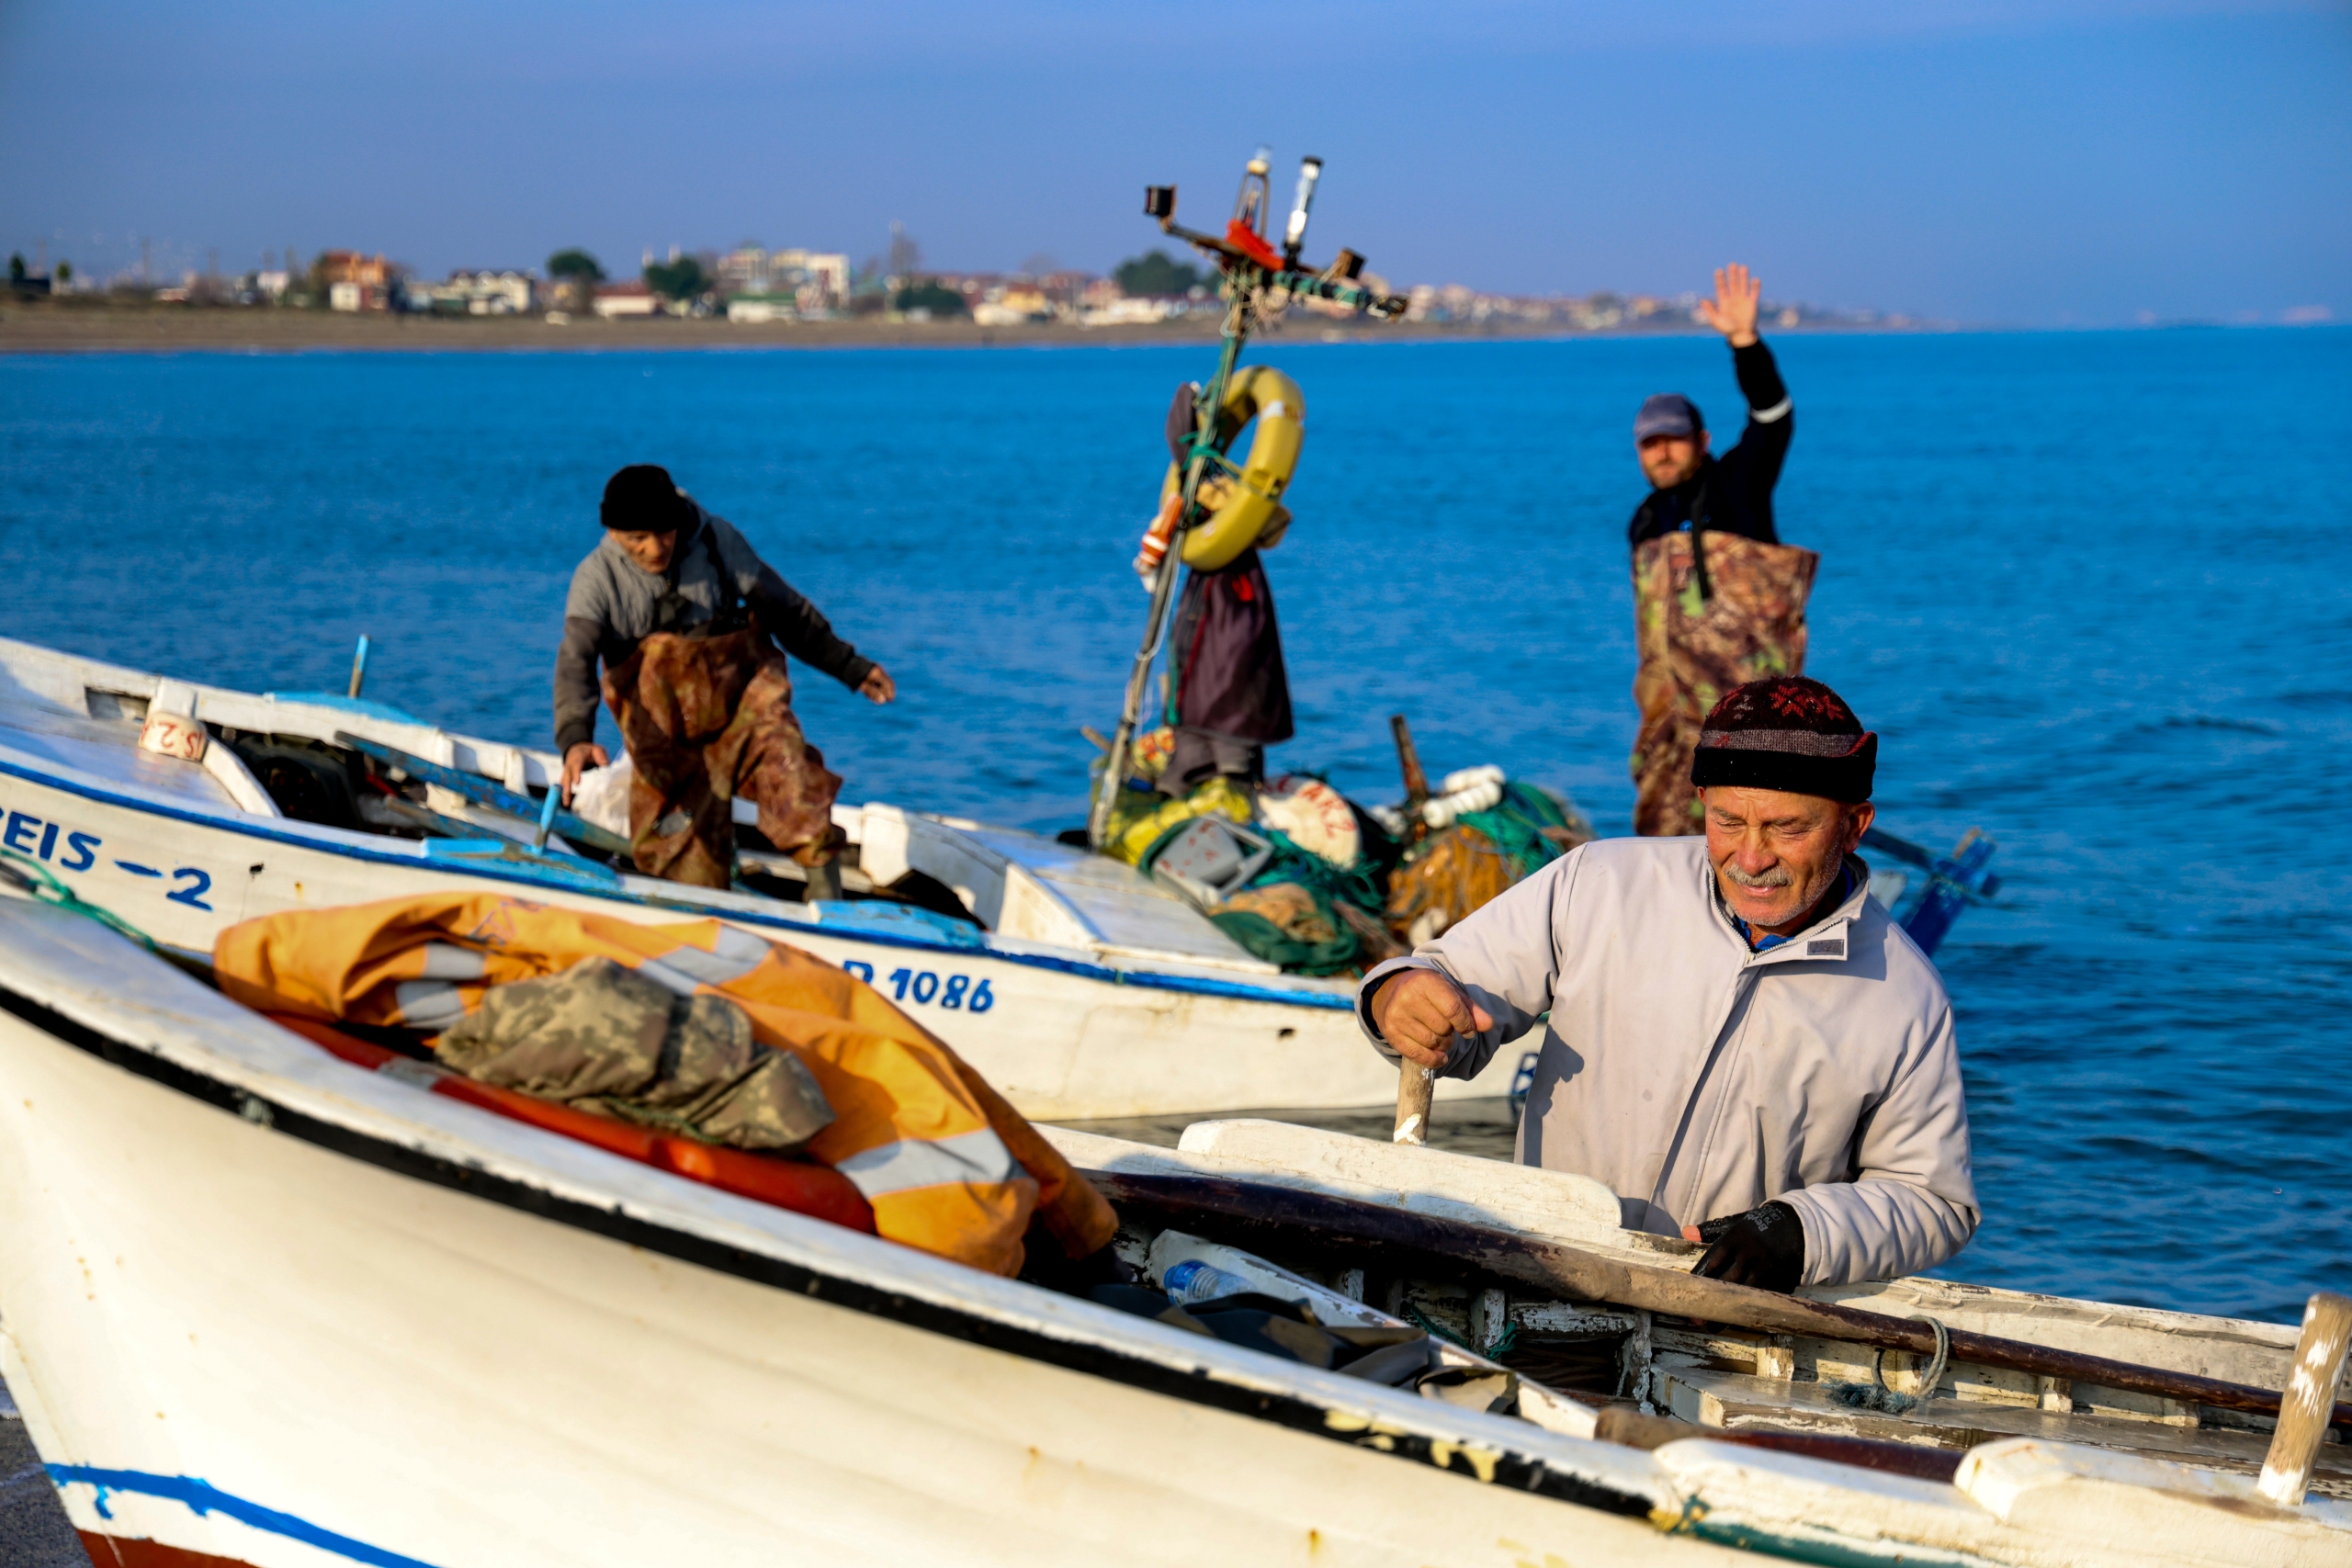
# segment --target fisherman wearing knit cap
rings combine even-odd
[[[762,836],[805,870],[806,898],[839,898],[838,832],[830,813],[842,782],[803,734],[793,712],[786,651],[880,705],[893,700],[896,686],[888,672],[833,633],[828,619],[764,562],[735,526],[695,502],[662,467],[639,463],[616,471],[605,488],[598,515],[605,535],[573,573],[555,671],[554,707],[567,801],[585,769],[609,765],[594,737],[599,694],[617,723],[632,765],[628,824],[636,870],[676,881],[722,889],[729,886],[736,856],[735,798],[752,802]]]
[[[1519,1133],[1520,1162],[1595,1177],[1619,1194],[1625,1226],[1707,1244],[1698,1273],[1778,1291],[1917,1273],[1956,1254],[1980,1222],[1951,1005],[1936,970],[1868,890],[1869,870],[1855,852],[1869,824],[1879,739],[1821,682],[1784,676],[1738,685],[1705,716],[1690,773],[1703,809],[1704,834],[1590,841],[1550,863],[1408,957],[1372,969],[1358,990],[1359,1019],[1375,1046],[1460,1078],[1474,1077],[1500,1046],[1541,1027],[1541,1050]]]

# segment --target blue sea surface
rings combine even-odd
[[[2352,331],[1776,338],[1800,422],[1778,502],[1783,537],[1822,552],[1809,663],[1882,732],[1881,821],[1939,846],[1978,826],[1999,840],[2000,904],[1969,910],[1938,956],[1959,1010],[1984,1226],[1948,1276],[2066,1294],[2291,1321],[2312,1289],[2352,1289],[2352,861],[2327,830],[2352,749]],[[1167,459],[1159,431],[1171,388],[1211,368],[1204,348],[1044,350],[0,357],[0,571],[10,584],[4,634],[247,690],[341,689],[357,635],[376,639],[368,694],[467,731],[548,742],[551,661],[570,570],[594,541],[600,483],[621,462],[663,462],[899,678],[902,700],[879,710],[802,668],[797,708],[854,801],[874,798],[1057,829],[1082,820],[1090,725],[1111,726],[1147,601],[1127,566]],[[1300,735],[1274,755],[1375,800],[1398,795],[1385,716],[1407,712],[1433,773],[1487,761],[1572,793],[1607,833],[1629,830],[1634,644],[1623,524],[1644,490],[1630,452],[1630,412],[1648,391],[1685,389],[1728,429],[1740,407],[1724,345],[1711,338],[1327,345],[1301,328],[1251,349],[1300,380],[1312,411],[1288,540],[1270,555]]]

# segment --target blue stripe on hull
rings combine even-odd
[[[151,1496],[182,1504],[198,1516],[217,1513],[249,1527],[278,1535],[375,1568],[434,1568],[421,1561],[333,1532],[293,1515],[272,1509],[221,1491],[201,1479],[78,1465],[50,1464],[45,1467],[55,1485],[87,1484],[96,1489],[96,1506],[101,1518],[112,1518],[108,1494],[119,1493]]]

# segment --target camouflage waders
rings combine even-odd
[[[786,660],[755,627],[703,638],[666,632],[650,635],[626,661],[603,675],[603,693],[635,766],[628,809],[634,863],[639,872],[693,885],[725,889],[734,863],[733,797],[745,795],[757,806],[759,830],[777,849],[807,867],[828,863],[837,844],[830,812],[842,781],[825,768],[820,751],[808,743],[790,708],[791,683]]]
[[[1814,552],[1709,530],[1702,542],[1704,596],[1687,531],[1668,534],[1643,543],[1634,554],[1638,666],[1634,690],[1641,721],[1630,763],[1637,789],[1634,831],[1646,837],[1703,832],[1701,809],[1690,777],[1702,722],[1724,693],[1750,680],[1802,673],[1807,637],[1804,612],[1820,558]]]

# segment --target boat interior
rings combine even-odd
[[[1513,1244],[1558,1242],[1631,1271],[1688,1271],[1702,1248],[1682,1240],[1619,1229],[1616,1197],[1588,1178],[1269,1121],[1242,1119],[1196,1122],[1172,1150],[1054,1128],[1056,1146],[1113,1193],[1125,1224],[1117,1246],[1138,1269],[1157,1269],[1164,1232],[1227,1244],[1322,1290],[1411,1325],[1550,1392],[1522,1414],[1556,1421],[1555,1395],[1601,1417],[1598,1434],[1646,1447],[1702,1432],[1833,1455],[1871,1468],[1947,1478],[1967,1450],[2009,1437],[2076,1444],[2248,1478],[2261,1472],[2276,1416],[2156,1392],[2099,1383],[2100,1363],[2120,1363],[2278,1392],[2290,1382],[2298,1333],[2289,1326],[2051,1296],[1920,1277],[1841,1287],[1802,1287],[1800,1299],[2041,1349],[2052,1364],[2086,1357],[2074,1378],[1951,1351],[1943,1358],[1850,1337],[1746,1327],[1581,1295],[1541,1283]],[[2352,1454],[2333,1427],[2311,1473],[2313,1493],[2352,1500]],[[1291,1224],[1265,1224],[1264,1187],[1313,1195]],[[1477,1233],[1480,1246],[1432,1247],[1430,1236]],[[1397,1214],[1428,1219],[1426,1230],[1388,1222]]]

